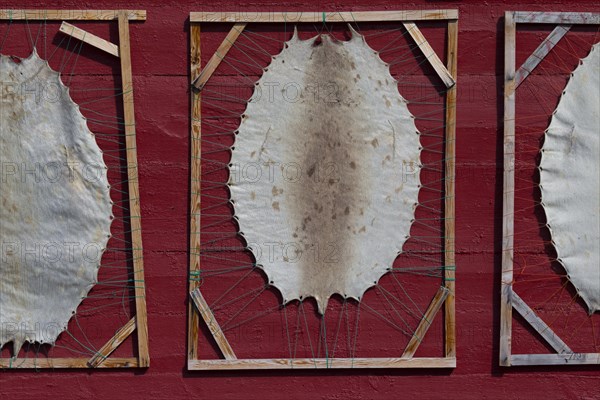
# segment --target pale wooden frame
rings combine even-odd
[[[504,173],[503,196],[503,226],[501,292],[501,313],[499,362],[501,366],[544,365],[569,365],[600,364],[600,353],[574,353],[528,305],[523,301],[513,289],[514,202],[515,174],[515,117],[516,113],[515,94],[517,88],[574,24],[600,24],[600,13],[540,12],[524,12],[506,11],[505,16],[505,64],[504,87]],[[542,338],[555,350],[556,354],[511,354],[513,307]],[[516,66],[516,32],[517,24],[554,24],[555,28],[522,65],[517,71]]]
[[[457,56],[458,10],[434,10],[429,11],[333,12],[328,13],[316,12],[289,13],[283,12],[260,13],[190,12],[190,37],[191,81],[192,85],[191,132],[190,252],[189,271],[190,277],[199,275],[200,267],[200,213],[201,207],[200,180],[195,178],[201,176],[201,90],[247,23],[348,22],[383,21],[401,21],[449,90],[446,95],[445,204],[445,266],[455,266],[454,249],[454,190]],[[188,370],[210,370],[316,368],[452,368],[456,366],[455,316],[455,268],[444,268],[444,285],[439,289],[401,357],[393,358],[344,358],[322,359],[307,358],[301,359],[237,359],[201,293],[197,279],[190,279],[190,298],[188,310]],[[413,358],[414,353],[436,315],[442,307],[445,326],[445,357]],[[231,22],[234,26],[205,67],[201,71],[201,29],[202,23]],[[440,21],[447,24],[447,65],[443,64],[419,30],[414,22],[419,20]],[[198,360],[198,345],[200,317],[204,320],[225,359],[211,360]]]
[[[129,28],[129,21],[144,21],[146,17],[146,10],[2,10],[0,12],[0,20],[19,20],[34,21],[57,20],[118,21],[119,42],[118,46],[63,21],[60,31],[119,58],[121,69],[123,92],[122,102],[124,113],[124,122],[126,142],[126,161],[128,165],[128,191],[133,254],[133,271],[135,282],[135,297],[136,315],[115,333],[92,358],[0,358],[0,368],[102,368],[149,367],[149,357],[146,303],[141,228],[135,123]],[[135,331],[137,338],[137,357],[111,358],[110,354]]]

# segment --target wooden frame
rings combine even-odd
[[[446,95],[445,128],[445,208],[444,249],[446,266],[455,266],[454,249],[454,167],[455,145],[458,10],[434,10],[428,11],[318,12],[287,13],[283,12],[249,13],[209,12],[190,12],[190,50],[192,91],[191,96],[191,175],[189,288],[190,296],[188,311],[188,370],[209,370],[319,368],[452,368],[456,366],[455,313],[455,268],[443,268],[444,283],[435,296],[403,354],[395,358],[324,358],[238,359],[223,333],[200,291],[197,277],[200,271],[200,247],[201,209],[200,180],[193,178],[201,175],[201,109],[202,89],[247,23],[264,23],[397,21],[402,23],[448,89]],[[412,358],[417,348],[439,310],[444,317],[444,358]],[[204,23],[229,22],[234,24],[231,30],[205,67],[201,70],[201,28]],[[442,62],[413,21],[440,21],[447,24],[447,65]],[[211,360],[198,359],[198,343],[201,318],[206,324],[225,359]]]
[[[546,365],[567,365],[600,364],[600,353],[574,353],[552,330],[518,295],[513,289],[514,223],[515,159],[515,118],[516,114],[515,93],[519,86],[574,24],[600,24],[600,13],[524,12],[506,11],[505,16],[505,62],[504,95],[504,173],[503,196],[503,228],[501,286],[501,324],[499,362],[501,366]],[[513,308],[554,350],[556,354],[512,354],[511,350]],[[553,24],[557,26],[517,70],[516,66],[516,32],[517,24]]]
[[[149,359],[147,321],[141,228],[135,123],[129,29],[129,21],[144,21],[146,17],[146,10],[0,10],[0,20],[18,20],[35,21],[54,20],[117,21],[119,36],[118,46],[63,21],[60,31],[97,48],[120,59],[123,93],[122,100],[124,119],[127,169],[128,173],[128,194],[133,254],[133,273],[135,281],[135,303],[136,315],[110,338],[92,358],[50,358],[38,359],[0,358],[0,368],[100,368],[149,367]],[[138,356],[125,358],[110,358],[110,354],[135,331],[136,333]]]

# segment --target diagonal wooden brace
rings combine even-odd
[[[196,89],[201,90],[212,75],[223,59],[227,54],[235,42],[246,26],[246,23],[235,23],[231,30],[227,35],[224,40],[208,62],[197,78],[191,83]]]
[[[423,54],[447,87],[447,88],[451,88],[457,83],[444,64],[440,59],[417,26],[414,22],[403,22],[403,25],[421,50]]]
[[[205,300],[198,288],[189,293],[198,311],[204,320],[212,335],[216,341],[219,348],[223,354],[226,360],[233,360],[237,359],[233,350],[224,335],[222,330]]]
[[[410,340],[401,358],[412,358],[421,342],[425,336],[432,322],[444,303],[450,292],[448,288],[441,286],[429,306],[422,318],[418,326]]]
[[[119,56],[119,47],[116,45],[108,41],[77,27],[73,25],[63,21],[58,31],[75,38],[95,47],[112,55],[118,58]]]
[[[556,27],[528,58],[515,73],[514,86],[514,91],[539,64],[545,57],[571,28],[571,25],[561,25]]]
[[[89,367],[94,368],[98,367],[101,364],[108,358],[110,354],[116,350],[131,334],[136,328],[136,317],[133,317],[129,322],[119,329],[113,337],[103,346],[96,353],[87,363]]]

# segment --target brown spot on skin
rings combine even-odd
[[[314,173],[316,168],[316,164],[313,164],[308,170],[307,172],[309,177],[312,177]]]
[[[251,159],[252,158],[255,156],[256,152],[257,151],[252,151],[250,155]]]
[[[280,203],[276,201],[272,203],[272,208],[276,210],[276,211],[280,211],[279,204]]]
[[[283,193],[283,189],[280,189],[275,186],[273,186],[272,190],[272,194],[273,196],[277,196]]]
[[[349,215],[350,210],[349,207],[346,207],[344,211],[344,215]]]
[[[356,169],[356,165],[354,161],[352,161],[350,162],[350,166],[352,169]]]
[[[250,195],[251,199],[251,200],[255,200],[256,198],[256,194],[253,190]]]
[[[377,148],[379,145],[377,138],[376,138],[371,141],[371,145],[375,148]]]
[[[365,232],[366,232],[366,228],[364,225],[358,232],[360,233]]]

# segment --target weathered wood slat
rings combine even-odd
[[[511,360],[512,305],[511,299],[513,276],[514,215],[514,206],[515,122],[515,95],[514,88],[515,66],[516,25],[514,19],[514,12],[505,12],[505,68],[504,83],[504,160],[503,193],[503,229],[502,252],[501,299],[500,348],[499,354],[501,366],[510,366]]]
[[[54,10],[32,9],[0,9],[0,19],[5,20],[30,20],[28,21],[41,20],[114,20],[118,19],[119,12],[124,11],[128,20],[135,20],[142,21],[146,20],[146,10]]]
[[[212,75],[223,59],[227,54],[235,42],[246,26],[246,23],[235,23],[230,31],[219,47],[212,56],[209,61],[199,75],[192,81],[192,85],[198,89],[201,90]]]
[[[600,13],[578,12],[536,12],[518,11],[514,13],[514,19],[515,23],[532,23],[563,24],[600,24]]]
[[[458,10],[454,9],[442,10],[376,11],[336,12],[279,12],[275,11],[267,12],[222,12],[218,11],[210,12],[190,12],[190,22],[219,22],[274,23],[297,23],[304,22],[309,23],[332,22],[364,22],[387,21],[406,21],[429,20],[449,20],[458,19]]]
[[[199,287],[201,241],[201,187],[200,183],[201,171],[201,92],[192,90],[190,95],[191,105],[191,117],[190,170],[190,220],[189,229],[190,233],[189,254],[189,290],[193,291]],[[201,24],[191,24],[190,31],[190,73],[192,82],[199,76],[201,69]],[[194,360],[198,358],[199,322],[200,324],[199,314],[192,301],[188,301],[188,360]]]
[[[123,97],[124,124],[126,148],[129,206],[130,217],[133,273],[135,284],[135,297],[138,352],[138,367],[148,367],[150,362],[149,357],[146,304],[142,239],[141,232],[141,217],[139,187],[137,152],[132,71],[128,15],[126,11],[120,11],[118,17],[119,44]]]
[[[556,352],[560,354],[569,353],[569,354],[573,353],[566,343],[565,344],[544,321],[540,319],[534,311],[512,290],[511,297],[511,302],[515,310],[530,324],[532,328],[536,330]]]
[[[553,30],[527,59],[516,72],[514,85],[516,89],[539,64],[554,47],[564,36],[570,29],[572,25],[560,25]]]
[[[66,22],[62,22],[59,31],[69,36],[73,37],[116,57],[119,57],[119,50],[118,46],[108,41],[77,27]]]
[[[455,166],[457,95],[457,86],[453,85],[446,93],[445,150],[445,169],[444,184],[445,188],[444,224],[444,285],[449,291],[448,296],[444,304],[445,332],[445,357],[456,357],[456,327],[455,306],[456,284],[455,235]],[[458,35],[458,21],[448,21],[447,68],[456,83],[457,77]]]
[[[21,368],[25,369],[29,369],[33,368],[38,369],[42,369],[79,368],[90,368],[87,358],[34,358],[19,358],[15,359],[5,358],[0,358],[0,368],[7,369]],[[99,365],[98,368],[133,368],[138,367],[138,359],[134,357],[129,358],[109,358]]]
[[[212,312],[201,293],[199,288],[198,288],[189,293],[195,305],[210,331],[218,346],[226,360],[233,360],[237,359],[234,352],[222,331]]]
[[[420,49],[427,60],[434,69],[447,88],[454,86],[456,82],[441,60],[430,45],[427,40],[414,22],[402,22],[407,31]]]
[[[369,368],[456,368],[456,358],[336,358],[326,359],[322,358],[314,359],[309,358],[295,359],[283,358],[285,359],[249,359],[227,360],[188,360],[188,370],[237,370],[260,369],[328,369]]]
[[[450,292],[446,287],[442,286],[437,292],[421,320],[418,326],[410,340],[401,358],[412,358],[426,334],[433,321],[444,303]]]
[[[519,354],[511,356],[511,366],[517,366],[542,365],[600,365],[600,353],[574,353],[570,354]]]
[[[110,354],[116,350],[131,334],[136,328],[136,319],[134,316],[130,321],[118,330],[114,336],[101,348],[97,352],[88,362],[88,365],[93,368],[96,368],[105,361],[106,361]]]

